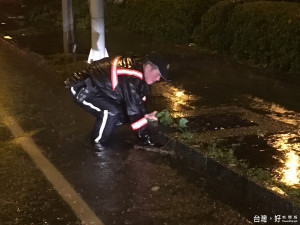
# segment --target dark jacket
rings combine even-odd
[[[146,95],[149,91],[150,88],[144,79],[142,59],[130,57],[132,58],[114,57],[116,58],[105,58],[91,63],[84,71],[80,72],[74,73],[72,77],[68,78],[65,82],[66,87],[72,87],[84,82],[87,83],[90,88],[95,90],[93,94],[104,96],[123,106],[125,113],[128,117],[134,130],[140,129],[142,127],[147,124],[145,116],[146,112],[144,101],[145,101]]]

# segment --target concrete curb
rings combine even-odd
[[[297,204],[275,193],[237,173],[214,159],[207,156],[192,148],[192,147],[171,138],[157,128],[156,132],[153,133],[155,140],[166,148],[175,151],[177,157],[182,160],[185,165],[190,168],[197,171],[201,171],[205,170],[208,174],[216,178],[220,186],[219,192],[224,195],[220,197],[227,202],[232,202],[232,200],[242,201],[243,209],[242,209],[248,218],[253,221],[253,217],[256,215],[266,215],[270,216],[281,215],[300,215],[300,206]],[[294,224],[293,222],[288,224]],[[226,193],[226,196],[223,194]]]

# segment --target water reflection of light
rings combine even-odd
[[[176,93],[176,97],[182,97],[184,94],[184,92],[182,91],[177,91]]]
[[[188,96],[183,91],[177,90],[176,90],[174,94],[175,95],[172,95],[170,99],[172,103],[172,108],[175,113],[173,116],[178,117],[178,116],[182,116],[182,113],[180,113],[182,106],[187,104]]]
[[[285,195],[285,192],[281,189],[279,187],[273,186],[268,188],[270,188],[270,189],[280,194]]]
[[[296,134],[292,134],[288,133],[289,134],[281,134],[273,135],[268,142],[268,144],[277,149],[277,150],[282,152],[284,156],[282,159],[278,159],[283,163],[283,166],[279,168],[275,171],[279,176],[279,180],[287,185],[292,186],[299,186],[300,176],[299,172],[300,164],[300,159],[299,155],[300,149],[300,143],[292,140],[299,138],[300,136]]]
[[[5,39],[11,40],[13,38],[10,36],[4,36],[4,40]]]
[[[195,107],[191,106],[191,102],[196,100],[200,98],[187,92],[184,89],[178,88],[170,84],[164,83],[159,84],[159,82],[156,87],[157,87],[157,91],[169,100],[171,105],[170,107],[172,110],[172,116],[175,117],[182,117],[186,116],[186,111],[195,109]],[[164,90],[163,91],[163,92],[160,91]]]
[[[288,110],[285,108],[277,104],[270,102],[266,101],[263,99],[256,97],[249,96],[247,97],[253,101],[250,103],[252,107],[257,108],[258,108],[269,111],[270,113],[271,118],[272,118],[275,120],[294,125],[298,125],[299,127],[299,120],[296,118],[299,118],[300,114],[294,111]]]
[[[299,182],[298,173],[299,161],[298,157],[299,158],[295,153],[296,152],[288,152],[286,155],[286,169],[283,170],[284,176],[284,180],[287,184],[292,185],[298,184]]]
[[[291,115],[295,115],[295,112],[291,111],[288,110],[277,104],[272,103],[270,107],[271,113],[272,111],[271,117],[276,120],[290,124],[297,125],[299,125],[298,124],[297,120]]]
[[[173,90],[173,94],[169,96],[169,98],[171,101],[172,109],[173,111],[172,116],[177,117],[181,117],[185,116],[185,111],[187,111],[183,109],[188,108],[194,109],[196,107],[191,106],[190,103],[191,100],[195,100],[196,98],[196,97],[192,95],[187,93],[183,90],[178,89],[174,87]]]

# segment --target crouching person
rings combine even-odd
[[[92,62],[85,71],[75,73],[64,82],[66,87],[70,89],[71,94],[77,103],[87,111],[96,117],[96,121],[92,133],[92,142],[96,149],[101,150],[107,141],[115,127],[129,121],[133,130],[137,132],[138,136],[145,145],[154,145],[149,130],[148,119],[157,120],[155,115],[156,111],[150,113],[146,113],[145,104],[146,96],[150,89],[150,85],[161,79],[168,80],[169,65],[162,55],[158,53],[151,53],[142,58],[125,57],[105,58]]]

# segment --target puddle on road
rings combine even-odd
[[[292,190],[299,191],[300,185],[300,135],[296,133],[286,133],[284,134],[273,134],[265,136],[258,136],[254,135],[242,137],[229,138],[218,144],[220,148],[232,149],[234,153],[234,157],[240,162],[246,163],[248,175],[253,175],[257,178],[259,182],[271,184],[273,190],[282,194],[289,194],[286,192]],[[296,196],[298,196],[298,191]]]
[[[247,127],[256,125],[256,124],[250,121],[241,118],[239,113],[234,113],[232,114],[226,114],[208,115],[204,115],[193,117],[188,117],[188,126],[191,130],[191,131],[195,132],[211,130],[216,130],[229,129],[243,127]]]
[[[300,114],[294,111],[288,110],[278,104],[272,103],[256,97],[247,96],[250,110],[259,114],[267,115],[275,120],[296,126],[296,133],[286,133],[270,134],[265,136],[261,135],[252,135],[223,139],[218,143],[216,147],[232,149],[234,153],[232,157],[236,157],[236,160],[244,164],[248,169],[250,174],[259,178],[262,182],[266,182],[265,178],[270,180],[275,191],[286,194],[284,187],[291,188],[297,191],[300,186],[300,135],[297,131],[297,127],[299,123]],[[243,118],[241,113],[219,114],[213,114],[197,115],[197,103],[199,106],[203,98],[198,97],[182,89],[172,86],[171,84],[159,83],[153,90],[154,101],[150,103],[163,109],[168,108],[174,118],[186,117],[189,121],[188,123],[189,131],[194,132],[201,132],[226,129],[245,128],[259,125]],[[274,187],[274,184],[279,184],[279,188]],[[234,163],[228,163],[234,166]]]
[[[295,111],[289,110],[282,106],[273,102],[269,102],[263,99],[256,97],[254,97],[249,95],[245,97],[250,100],[249,107],[250,105],[251,109],[261,114],[267,115],[271,117],[272,119],[289,124],[297,126],[300,128],[300,114]]]
[[[282,166],[276,169],[275,172],[277,174],[277,178],[284,183],[289,186],[294,186],[300,188],[300,161],[300,134],[293,134],[289,133],[287,134],[276,134],[269,137],[267,143],[271,146],[277,149],[281,154],[282,152],[282,156],[275,159],[282,163]]]
[[[200,101],[201,101],[201,96],[197,96],[190,93],[185,90],[175,86],[169,83],[163,82],[159,82],[155,84],[154,83],[152,90],[152,99],[153,99],[149,104],[153,106],[153,108],[156,108],[160,110],[167,109],[171,112],[172,112],[172,116],[176,118],[179,117],[184,117],[194,113],[192,112],[196,109],[195,104]]]

